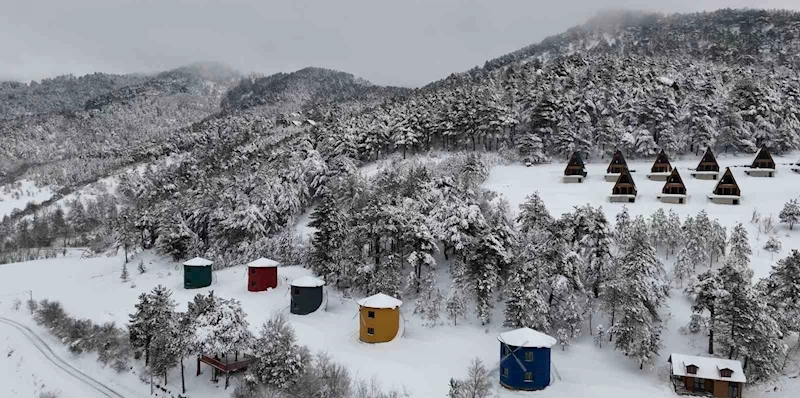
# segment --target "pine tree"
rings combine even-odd
[[[780,222],[788,224],[791,230],[793,230],[793,226],[799,222],[800,222],[800,205],[797,199],[792,199],[785,204],[779,215]]]
[[[342,276],[339,265],[342,256],[340,252],[345,239],[345,216],[331,195],[325,196],[312,214],[309,226],[316,229],[311,240],[312,248],[309,261],[312,268],[315,272],[323,277],[327,283],[339,283]]]
[[[716,257],[717,261],[726,254],[727,238],[727,231],[725,227],[720,224],[719,220],[715,219],[712,223],[712,234],[710,240],[710,247],[712,258]]]
[[[458,288],[451,288],[451,292],[447,300],[445,305],[448,316],[448,319],[452,319],[455,325],[457,325],[457,319],[460,317],[464,317],[466,313],[466,305],[460,294]]]
[[[747,231],[741,223],[737,223],[734,227],[732,231],[728,242],[729,248],[725,261],[733,266],[740,271],[745,272],[745,275],[748,279],[752,277],[752,271],[749,266],[750,260],[750,256],[752,253],[749,243]]]
[[[666,238],[665,245],[666,243],[666,258],[669,259],[669,255],[670,253],[674,254],[676,249],[683,243],[684,238],[679,215],[671,209],[670,211],[665,228]]]
[[[520,211],[517,220],[520,225],[520,232],[526,234],[532,231],[546,229],[555,221],[546,208],[544,203],[540,197],[538,191],[527,197],[525,202],[520,205]]]
[[[150,349],[150,345],[152,341],[154,332],[151,326],[151,320],[153,317],[153,313],[151,296],[143,292],[139,297],[139,301],[135,306],[136,309],[134,313],[129,315],[129,327],[130,342],[137,353],[145,352],[145,364],[149,365]]]
[[[602,324],[598,324],[593,338],[594,342],[598,347],[598,348],[602,348],[602,343],[606,333],[605,329]]]
[[[493,384],[490,371],[484,365],[480,359],[476,358],[472,360],[468,369],[468,375],[466,379],[454,381],[455,383],[451,382],[451,394],[456,391],[453,396],[460,398],[490,398]]]
[[[421,314],[423,318],[427,320],[427,324],[432,327],[436,325],[440,318],[441,309],[444,298],[440,291],[436,285],[436,276],[435,271],[431,270],[426,273],[422,280],[419,297],[416,302],[414,313]]]
[[[659,208],[651,215],[648,221],[649,225],[649,230],[651,234],[651,240],[653,245],[657,250],[659,246],[665,245],[668,235],[666,232],[667,221],[667,216],[663,208]]]
[[[614,234],[615,241],[618,249],[622,250],[626,247],[629,242],[630,238],[631,219],[628,211],[627,206],[623,206],[622,211],[616,215],[616,224]]]
[[[218,297],[210,296],[210,302],[204,302],[199,306],[195,306],[192,310],[198,313],[195,323],[195,332],[192,344],[196,352],[206,355],[221,356],[242,352],[250,347],[252,336],[248,329],[248,323],[246,319],[246,314],[242,309],[239,302],[234,299],[225,300]]]
[[[533,238],[524,238],[523,241],[521,257],[519,262],[512,270],[506,291],[507,298],[504,312],[505,318],[504,325],[517,328],[526,327],[541,330],[550,330],[548,312],[549,308],[548,304],[542,296],[541,287],[543,279],[537,261],[536,253],[539,247],[534,244]]]
[[[707,311],[709,313],[708,320],[709,329],[708,354],[714,354],[714,332],[716,329],[715,323],[716,319],[716,305],[718,300],[724,293],[721,280],[716,270],[709,270],[697,276],[696,280],[686,290],[694,296],[694,302],[692,309],[695,314],[701,315]]]
[[[302,375],[310,361],[310,354],[307,348],[298,344],[294,330],[288,322],[284,314],[279,313],[272,316],[261,328],[259,336],[253,345],[254,349],[253,355],[256,360],[248,366],[247,381],[254,382],[283,389],[290,387]]]
[[[138,262],[137,269],[140,274],[141,274],[145,273],[147,270],[144,263],[143,259],[140,259],[139,264]]]
[[[765,292],[769,300],[770,306],[772,306],[785,333],[792,332],[800,332],[800,251],[793,249],[789,256],[779,261],[772,268],[769,276],[765,281]]]
[[[120,278],[123,282],[127,282],[129,278],[129,275],[127,267],[127,263],[124,263],[122,268]]]

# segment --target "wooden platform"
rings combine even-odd
[[[225,388],[229,387],[229,380],[230,374],[244,370],[246,370],[250,363],[252,363],[255,359],[254,357],[247,355],[243,355],[238,360],[236,355],[229,355],[220,359],[205,355],[200,355],[197,359],[197,375],[201,375],[200,364],[204,363],[212,367],[212,380],[216,381],[219,373],[225,374]]]

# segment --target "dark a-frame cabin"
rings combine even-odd
[[[582,157],[579,152],[574,152],[571,157],[568,164],[565,169],[564,174],[563,181],[570,183],[582,183],[586,176],[587,176],[587,172]]]
[[[698,179],[717,180],[719,176],[720,167],[713,153],[710,148],[707,148],[695,171],[691,172],[692,176]]]
[[[712,195],[708,195],[712,202],[720,204],[729,204],[736,205],[740,204],[741,191],[732,173],[730,168],[726,168],[726,170],[722,177],[717,184]]]
[[[662,193],[658,197],[662,202],[667,203],[684,204],[687,197],[687,190],[682,178],[677,169],[673,169],[664,186],[662,189]]]
[[[613,182],[617,181],[619,176],[623,171],[628,169],[628,166],[623,154],[619,149],[614,154],[610,163],[607,169],[606,181]]]
[[[610,197],[610,202],[619,202],[634,203],[637,195],[637,189],[632,177],[628,169],[624,168],[618,178],[612,190],[612,194]]]
[[[670,174],[673,169],[668,157],[663,148],[658,155],[651,169],[651,173],[647,177],[652,180],[662,181],[666,181]]]
[[[750,167],[750,169],[745,171],[748,175],[758,177],[774,177],[776,170],[776,164],[768,148],[764,145],[762,145],[755,157],[755,158]]]

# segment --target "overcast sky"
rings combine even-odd
[[[267,74],[292,71],[307,66],[318,66],[349,72],[378,84],[417,86],[475,66],[581,23],[598,11],[607,8],[628,8],[670,12],[683,12],[731,7],[800,8],[799,0],[376,0],[0,0],[0,79],[30,80],[70,73],[80,75],[97,71],[116,73],[161,71],[197,61],[221,61],[241,71]]]

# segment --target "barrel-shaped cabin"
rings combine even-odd
[[[656,158],[655,162],[651,168],[651,172],[647,175],[650,180],[661,181],[666,181],[671,174],[673,168],[665,151],[662,149]]]
[[[607,173],[605,176],[605,180],[609,182],[615,182],[623,171],[629,168],[623,154],[619,149],[614,154],[610,163],[607,169]]]
[[[313,313],[322,307],[324,299],[324,292],[323,288],[326,283],[320,279],[310,276],[304,276],[290,282],[291,296],[290,313],[298,315],[305,315]]]
[[[717,184],[712,194],[707,197],[714,203],[720,204],[739,205],[741,198],[741,191],[732,173],[730,168],[726,168],[725,172]]]
[[[637,188],[629,171],[626,167],[619,176],[612,190],[612,193],[609,197],[611,202],[630,203],[634,203],[637,195]]]
[[[276,288],[278,283],[278,269],[279,263],[276,261],[262,257],[247,264],[248,270],[248,291],[254,292],[265,291],[271,288]]]
[[[768,148],[764,144],[759,150],[750,166],[750,168],[745,170],[745,173],[751,176],[758,177],[774,177],[776,173],[776,164]]]
[[[660,195],[656,196],[660,201],[665,203],[684,204],[687,198],[687,192],[686,187],[677,169],[673,169],[670,175],[667,179]]]
[[[568,164],[565,169],[563,179],[562,177],[563,182],[568,183],[582,183],[588,174],[586,170],[584,162],[579,152],[574,152],[571,157]]]
[[[199,257],[195,257],[183,263],[184,279],[184,289],[196,289],[211,286],[213,279],[213,261]]]
[[[360,329],[359,336],[361,341],[368,343],[382,343],[391,341],[397,337],[400,332],[401,324],[400,306],[402,305],[402,301],[382,293],[379,293],[372,296],[362,299],[357,302],[359,306],[359,321]]]
[[[500,384],[508,389],[530,391],[543,389],[550,385],[551,377],[551,347],[557,343],[555,338],[529,328],[523,328],[500,334],[498,338],[500,345]]]
[[[711,150],[711,148],[707,148],[696,169],[690,173],[694,178],[708,180],[718,180],[720,168],[715,156]]]

